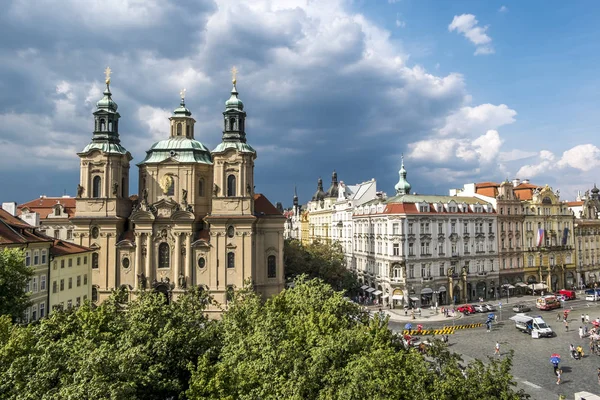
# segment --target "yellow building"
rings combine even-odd
[[[309,217],[310,212],[308,211],[303,211],[301,217],[300,225],[301,231],[301,243],[304,245],[310,243],[310,239],[309,230],[310,230]]]
[[[266,297],[279,293],[284,287],[283,258],[283,234],[285,218],[263,194],[255,193],[254,170],[257,153],[246,141],[244,105],[238,97],[235,79],[223,113],[222,141],[212,152],[195,138],[195,121],[186,105],[183,90],[180,104],[169,119],[170,127],[163,139],[153,144],[139,164],[139,195],[129,197],[129,170],[132,156],[121,144],[118,130],[120,115],[109,88],[110,80],[107,69],[106,88],[94,114],[94,130],[92,140],[80,153],[80,179],[77,192],[75,217],[70,220],[74,223],[76,243],[93,249],[91,256],[92,296],[102,302],[117,288],[148,289],[163,293],[167,302],[184,292],[188,286],[198,286],[210,292],[218,302],[226,304],[233,290],[251,281],[258,293]],[[208,310],[218,312],[219,307]]]
[[[576,277],[573,228],[574,224],[574,217],[566,202],[560,200],[559,191],[554,192],[547,184],[544,188],[537,188],[533,190],[531,199],[523,201],[524,213],[523,235],[524,239],[524,274],[527,285],[538,290],[550,290],[555,291],[565,288],[572,288],[576,283]]]
[[[91,258],[92,250],[88,248],[64,241],[55,240],[51,252],[52,259],[51,264],[51,283],[49,299],[49,314],[56,309],[70,309],[78,306],[84,301],[88,299],[92,300],[91,283]]]
[[[308,230],[309,242],[319,241],[324,242],[331,243],[332,239],[331,235],[332,231],[331,221],[334,210],[334,205],[337,201],[339,190],[339,186],[337,178],[337,173],[334,171],[332,175],[332,180],[331,185],[326,193],[323,188],[323,182],[320,177],[318,181],[318,187],[316,192],[307,206],[308,212],[309,225]]]
[[[24,222],[15,216],[16,212],[16,203],[4,203],[2,209],[0,209],[0,250],[7,248],[18,248],[23,250],[25,254],[25,264],[33,270],[33,275],[27,286],[24,290],[30,293],[31,306],[27,308],[23,317],[23,322],[27,323],[35,321],[47,315],[48,311],[48,289],[49,269],[50,249],[52,245],[52,239],[38,232],[36,228]]]

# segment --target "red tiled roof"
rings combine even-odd
[[[40,198],[21,204],[17,206],[17,211],[19,215],[21,214],[23,209],[26,208],[32,212],[36,212],[40,214],[40,219],[46,219],[53,211],[53,209],[56,204],[61,204],[65,210],[69,218],[73,217],[75,214],[76,199],[71,197],[40,197]]]
[[[571,202],[567,202],[567,206],[574,207],[578,206],[582,206],[584,203],[584,201],[573,201]]]
[[[50,254],[54,256],[60,256],[76,254],[87,252],[91,251],[91,249],[83,246],[78,245],[73,243],[60,240],[54,240],[53,246],[50,250]]]
[[[480,183],[476,183],[475,186],[477,188],[483,188],[492,187],[496,187],[496,188],[500,186],[500,184],[493,182],[482,182]]]
[[[38,232],[30,225],[13,216],[9,213],[2,209],[0,209],[0,244],[23,244],[31,242],[40,242],[51,241],[52,239]]]
[[[417,208],[415,203],[392,203],[387,205],[384,211],[385,214],[393,214],[410,213],[417,212]]]
[[[264,215],[270,215],[283,216],[279,210],[262,194],[254,194],[254,202],[255,215],[259,216]]]

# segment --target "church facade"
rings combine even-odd
[[[244,105],[238,96],[235,77],[230,97],[226,102],[223,117],[222,141],[212,152],[195,138],[195,121],[186,106],[183,91],[179,106],[170,118],[170,128],[164,139],[153,144],[142,161],[138,163],[139,182],[138,195],[129,196],[131,155],[120,142],[119,129],[120,116],[110,90],[110,76],[107,68],[106,88],[94,114],[94,130],[91,142],[80,152],[80,180],[77,191],[75,216],[71,220],[75,227],[75,241],[92,249],[92,300],[103,301],[117,288],[153,290],[163,293],[169,302],[191,286],[198,286],[209,291],[218,302],[225,305],[235,289],[249,282],[264,298],[279,293],[284,287],[283,256],[283,242],[284,216],[262,195],[254,192],[254,164],[258,153],[246,142]]]

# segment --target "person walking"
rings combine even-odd
[[[568,322],[567,320],[564,321],[565,327],[566,332],[568,332],[568,327],[569,329]]]
[[[556,322],[560,321],[561,317],[561,316],[560,312],[558,312],[556,320],[558,321]]]
[[[582,326],[580,326],[579,331],[579,335],[580,339],[582,339],[584,335],[584,331]]]
[[[500,356],[500,345],[498,341],[497,341],[495,345],[494,355],[496,355]]]
[[[585,323],[588,324],[590,323],[590,319],[589,314],[586,314],[585,317]]]
[[[557,379],[557,380],[556,384],[559,385],[561,381],[562,371],[561,369],[557,369],[556,373]]]
[[[583,314],[581,314],[581,320],[582,324],[585,323],[585,315]]]

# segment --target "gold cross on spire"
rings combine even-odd
[[[180,96],[182,101],[185,99],[186,90],[184,87],[180,92]]]
[[[232,80],[233,84],[236,84],[236,78],[238,70],[237,69],[234,65],[231,69],[232,76]]]
[[[110,84],[110,76],[112,71],[111,71],[110,67],[106,66],[108,67],[105,70],[105,77],[106,77],[105,81],[107,85]]]

